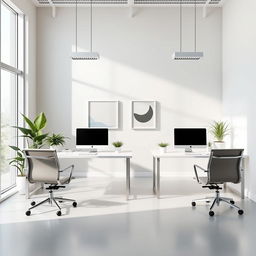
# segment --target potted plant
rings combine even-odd
[[[115,148],[116,153],[117,152],[121,152],[121,147],[123,146],[123,142],[119,141],[115,141],[117,142],[113,142],[112,144]]]
[[[229,135],[230,133],[229,123],[228,125],[226,122],[218,121],[220,122],[214,121],[210,128],[210,132],[211,132],[215,139],[214,143],[214,147],[218,149],[222,149],[225,148],[225,144],[224,140],[225,136]]]
[[[19,136],[25,138],[27,142],[27,146],[30,148],[40,148],[44,146],[45,140],[48,135],[49,134],[43,134],[42,130],[45,128],[47,121],[44,113],[40,113],[34,120],[31,120],[23,114],[22,115],[26,124],[27,124],[27,128],[23,127],[15,126],[12,128],[16,128],[23,134]],[[15,146],[11,146],[9,147],[15,151],[16,151],[16,156],[8,163],[16,168],[17,168],[18,173],[16,181],[17,181],[17,185],[20,194],[25,194],[26,182],[25,159],[23,153],[21,149]]]
[[[11,146],[9,147],[15,151],[16,151],[16,156],[10,160],[9,165],[15,167],[17,170],[17,177],[16,182],[19,193],[19,194],[24,195],[26,192],[26,175],[25,162],[25,158],[21,149],[15,146]]]
[[[161,155],[162,154],[166,153],[168,145],[170,144],[167,143],[160,143],[158,144]]]
[[[65,143],[65,139],[68,138],[63,136],[64,135],[58,134],[54,134],[53,132],[52,136],[47,136],[46,140],[49,145],[51,149],[55,149],[58,150],[61,145],[62,147]]]
[[[40,113],[35,119],[34,121],[31,120],[23,114],[22,115],[25,121],[28,126],[28,128],[27,128],[16,126],[13,127],[16,128],[24,135],[22,135],[20,136],[26,138],[27,142],[29,148],[40,148],[44,146],[46,138],[47,138],[48,134],[43,134],[42,130],[46,127],[47,121],[47,120],[44,113]]]

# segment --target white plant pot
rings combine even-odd
[[[167,152],[167,147],[159,147],[159,151],[162,155],[163,154]]]
[[[115,151],[116,153],[120,153],[122,149],[122,147],[115,147]]]
[[[26,176],[17,176],[16,180],[17,188],[18,190],[20,195],[25,195],[26,193]]]
[[[60,151],[61,150],[61,146],[50,146],[50,149],[53,150]]]
[[[225,142],[223,141],[214,141],[214,142],[213,146],[214,144],[214,149],[225,149]]]

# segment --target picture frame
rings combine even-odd
[[[131,123],[132,129],[137,130],[151,130],[156,129],[157,107],[157,102],[152,100],[137,100],[131,102]]]
[[[107,100],[91,100],[93,101],[88,101],[88,111],[87,116],[88,124],[88,128],[99,128],[118,129],[119,127],[119,101]]]

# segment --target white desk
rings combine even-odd
[[[125,159],[126,161],[126,196],[127,200],[129,199],[130,191],[130,160],[132,157],[132,152],[130,151],[124,151],[119,153],[117,152],[99,152],[95,154],[95,153],[84,152],[74,151],[63,151],[61,152],[57,152],[58,158],[61,159],[83,159],[102,158],[108,158]]]
[[[174,158],[178,159],[178,158],[182,159],[187,158],[185,159],[192,158],[209,158],[210,154],[209,152],[194,152],[190,153],[182,152],[173,152],[161,153],[158,151],[154,151],[152,152],[153,160],[153,188],[154,194],[156,194],[158,199],[159,197],[160,199],[160,159],[163,158]],[[241,199],[244,199],[245,189],[245,185],[244,172],[246,171],[246,167],[245,160],[249,158],[248,157],[247,155],[243,155],[242,161],[241,176]]]

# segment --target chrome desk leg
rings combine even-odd
[[[241,199],[244,199],[245,197],[245,179],[244,174],[245,170],[246,166],[245,168],[246,163],[244,162],[246,161],[243,157],[242,161],[241,176]]]
[[[157,198],[160,198],[160,158],[157,158]]]
[[[156,193],[156,177],[155,162],[155,157],[153,157],[153,190],[154,196]]]
[[[129,200],[130,190],[130,158],[127,157],[126,160],[126,199]]]

